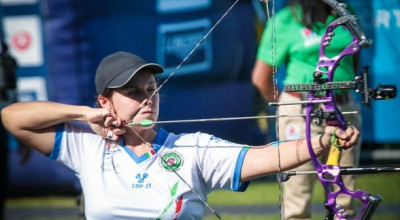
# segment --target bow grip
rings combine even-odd
[[[341,155],[342,149],[341,144],[341,140],[335,138],[334,142],[336,143],[331,143],[331,146],[328,157],[326,164],[332,166],[339,166],[339,163]]]

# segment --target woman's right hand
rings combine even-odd
[[[91,128],[95,133],[104,138],[111,140],[118,140],[119,136],[124,134],[126,131],[126,127],[122,126],[122,122],[110,109],[102,108],[91,108],[86,114],[86,119]]]

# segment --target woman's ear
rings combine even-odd
[[[100,105],[100,106],[104,108],[105,107],[110,108],[110,102],[109,98],[106,97],[102,95],[99,95],[97,98],[97,100]]]

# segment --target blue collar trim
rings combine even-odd
[[[144,154],[139,157],[131,150],[127,147],[126,146],[122,138],[119,145],[124,147],[122,147],[128,154],[137,164],[142,162],[153,156],[155,153],[150,151],[150,152]],[[159,129],[153,143],[153,148],[155,152],[158,152],[164,144],[167,138],[169,133],[163,129]]]

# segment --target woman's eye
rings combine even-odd
[[[138,93],[138,91],[136,90],[130,90],[126,92],[126,95],[129,96],[137,95]]]

